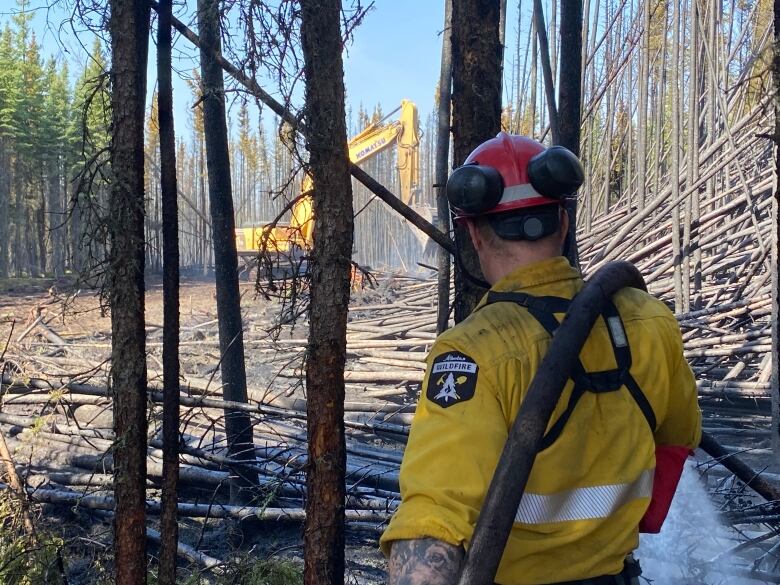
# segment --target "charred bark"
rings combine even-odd
[[[558,88],[559,93],[558,116],[560,144],[579,156],[580,146],[582,79],[582,31],[583,17],[582,0],[568,0],[561,3],[561,35],[560,68]],[[579,265],[576,231],[577,202],[574,198],[566,206],[569,217],[567,256],[574,267]]]
[[[533,13],[535,26],[538,39],[546,99],[549,118],[549,125],[553,143],[557,145],[560,141],[560,133],[558,119],[558,114],[553,77],[553,68],[551,64],[549,43],[541,0],[534,0],[534,8]]]
[[[650,81],[650,2],[645,2],[642,9],[643,13],[643,29],[641,42],[640,55],[639,95],[638,99],[637,130],[638,135],[636,148],[637,152],[637,207],[640,211],[645,205],[647,176],[647,132],[649,124],[648,109],[648,104]]]
[[[221,53],[220,25],[218,0],[198,0],[198,24],[200,32],[204,127],[210,210],[212,221],[216,291],[222,378],[224,398],[230,401],[247,402],[247,395],[242,324],[238,278],[238,266],[235,239],[235,227],[226,119],[224,83],[222,70],[215,56]],[[228,450],[232,458],[239,460],[254,460],[253,429],[249,416],[245,412],[225,410],[225,422]],[[243,467],[233,469],[235,476],[231,484],[231,500],[236,503],[249,503],[253,497],[253,489],[258,483],[257,472]]]
[[[500,0],[453,0],[452,13],[452,52],[453,66],[452,119],[454,164],[462,164],[470,152],[481,143],[495,136],[501,130],[501,92],[502,48],[499,41],[500,17]],[[455,226],[455,238],[462,264],[455,263],[455,321],[460,322],[470,314],[485,290],[468,280],[465,271],[481,278],[478,259],[465,227]]]
[[[112,128],[111,158],[112,180],[109,214],[110,255],[109,282],[112,330],[112,364],[111,377],[114,402],[114,425],[116,440],[114,451],[115,529],[116,584],[135,585],[146,582],[145,525],[146,437],[146,370],[144,312],[144,127],[149,26],[149,9],[148,4],[126,0],[112,0],[110,25],[112,58],[111,84]]]
[[[680,109],[679,105],[681,74],[680,51],[681,4],[675,2],[672,23],[672,43],[671,86],[670,98],[671,102],[671,159],[670,178],[672,186],[671,200],[676,202],[679,197],[680,191]],[[682,272],[683,253],[681,238],[681,222],[680,207],[679,203],[674,203],[672,209],[672,249],[673,255],[674,307],[676,312],[685,312],[683,286],[687,287],[689,283],[683,283]]]
[[[311,294],[309,339],[306,364],[308,452],[306,516],[304,539],[305,555],[304,582],[308,585],[331,585],[344,582],[344,523],[346,451],[344,433],[344,369],[346,354],[346,326],[350,289],[351,257],[353,238],[353,207],[345,115],[342,49],[340,26],[341,0],[301,0],[301,39],[305,62],[306,94],[305,113],[310,172],[314,185],[313,200],[315,223],[311,261]]]
[[[159,583],[163,585],[174,585],[176,581],[176,565],[178,540],[177,495],[179,468],[179,427],[180,423],[179,400],[179,342],[180,332],[179,309],[179,261],[177,180],[176,173],[176,151],[173,109],[171,56],[172,30],[171,26],[172,10],[172,0],[160,0],[158,28],[158,116],[160,143],[160,184],[162,204],[163,274],[163,464]]]
[[[446,234],[450,229],[450,213],[445,189],[449,171],[449,161],[452,73],[452,53],[451,22],[452,0],[445,0],[445,20],[442,38],[442,50],[438,97],[436,157],[435,162],[435,180],[438,191],[436,196],[438,228]],[[451,268],[450,253],[441,246],[438,250],[438,293],[437,334],[447,329],[449,320],[450,280]]]

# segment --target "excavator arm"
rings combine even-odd
[[[413,102],[403,99],[399,107],[379,121],[371,124],[351,139],[348,144],[350,161],[359,164],[394,146],[398,148],[397,165],[400,183],[400,196],[404,203],[413,204],[418,197],[420,181],[419,146],[420,138],[417,107]],[[314,222],[312,201],[309,194],[313,187],[312,178],[307,174],[303,179],[301,189],[302,196],[293,207],[289,225],[278,224],[268,236],[267,248],[278,253],[287,253],[295,246],[305,249],[311,248]],[[239,255],[255,254],[262,244],[263,233],[269,229],[266,225],[236,229],[236,242]],[[400,111],[398,118],[389,122],[385,121]]]
[[[370,125],[359,134],[352,138],[349,143],[349,155],[352,162],[358,165],[394,145],[398,147],[398,160],[397,167],[399,174],[401,187],[400,192],[401,199],[408,205],[418,193],[420,180],[419,149],[419,128],[417,108],[414,103],[403,99],[400,107],[389,114],[384,120],[393,115],[400,110],[400,115],[397,120],[385,124],[381,121]]]

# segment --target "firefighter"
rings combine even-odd
[[[401,503],[379,543],[389,559],[389,584],[454,585],[484,498],[514,418],[570,299],[584,286],[581,276],[561,254],[569,225],[564,203],[583,182],[583,170],[575,155],[561,147],[548,148],[528,138],[503,133],[477,147],[449,179],[446,192],[457,221],[466,224],[490,290],[467,319],[441,335],[430,352],[420,398],[400,472]],[[665,305],[642,291],[626,288],[615,295],[588,338],[556,408],[538,453],[495,579],[498,585],[570,584],[611,585],[638,583],[639,568],[631,553],[637,547],[639,527],[657,493],[652,484],[664,448],[675,454],[677,480],[686,454],[700,442],[701,420],[693,374],[683,355],[682,340],[677,321]],[[662,508],[669,505],[672,493],[660,494]]]

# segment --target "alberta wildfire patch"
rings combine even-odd
[[[479,368],[472,358],[462,353],[453,351],[437,356],[433,361],[426,391],[426,395],[429,400],[444,408],[469,400],[474,396]]]

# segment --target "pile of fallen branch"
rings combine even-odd
[[[255,315],[247,315],[247,346],[253,358],[275,363],[271,387],[253,384],[249,405],[223,401],[217,368],[207,371],[208,377],[187,376],[181,392],[182,423],[180,515],[210,519],[255,517],[268,520],[299,522],[303,516],[306,459],[305,392],[300,379],[304,340],[294,334],[275,339],[264,333],[265,323]],[[39,318],[14,339],[6,354],[7,366],[3,375],[0,431],[6,436],[14,462],[35,501],[76,505],[91,510],[112,509],[112,398],[107,387],[109,332],[78,336],[55,332],[56,323]],[[348,469],[347,519],[351,526],[379,530],[397,505],[401,444],[405,442],[427,350],[434,340],[435,283],[412,276],[387,275],[375,290],[365,290],[351,312],[349,331],[349,394],[346,406]],[[150,514],[159,512],[160,504],[155,495],[162,476],[160,409],[162,399],[155,353],[159,326],[148,325],[150,432],[147,456]],[[257,461],[250,465],[229,458],[224,429],[224,408],[249,412],[254,428]],[[229,478],[239,469],[249,467],[258,472],[261,482],[254,507],[229,506]],[[199,322],[185,324],[183,331],[195,339],[184,344],[185,350],[207,358],[216,346],[216,320],[201,317]],[[382,400],[382,394],[406,397],[394,403]]]

